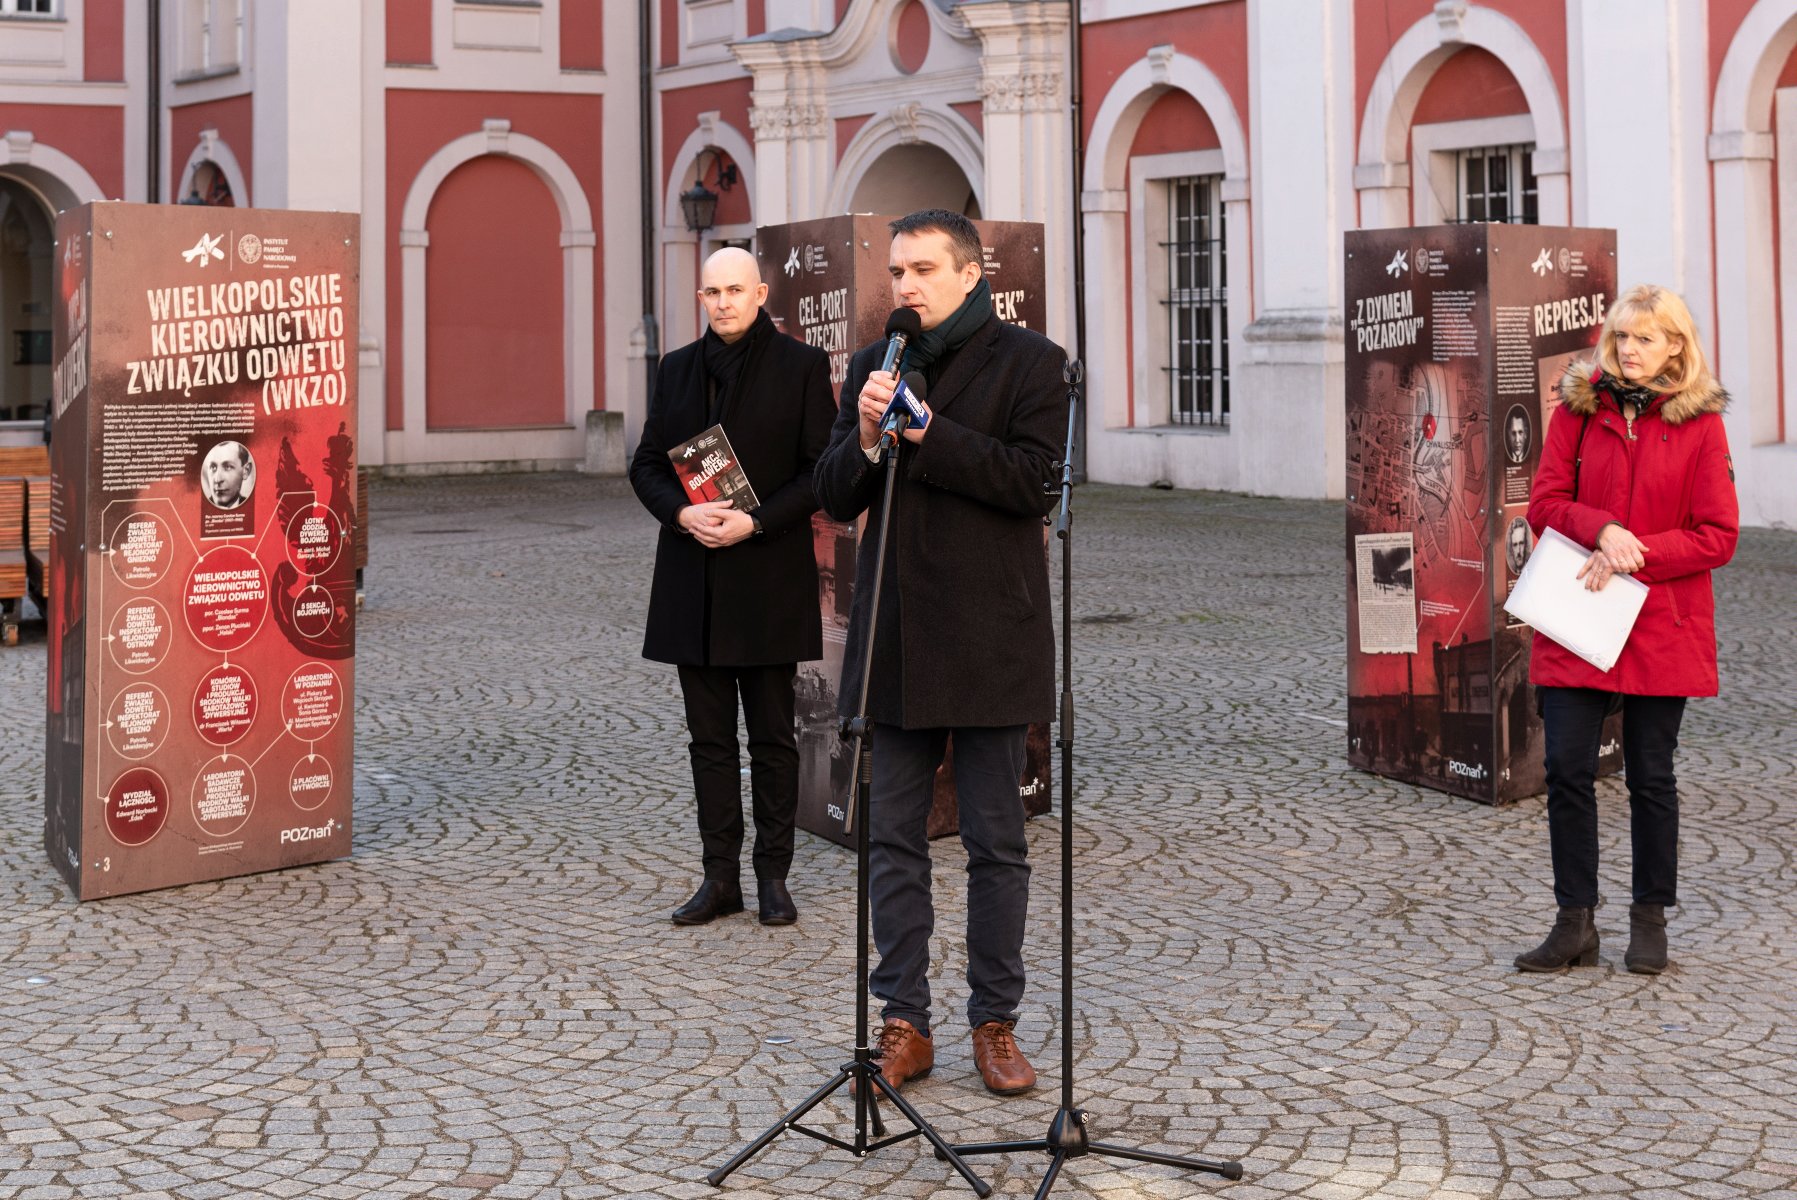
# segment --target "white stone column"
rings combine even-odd
[[[387,146],[387,131],[383,100],[385,92],[385,19],[383,6],[368,5],[360,13],[364,53],[358,69],[364,112],[383,114],[363,127],[359,152],[362,161],[361,194],[357,208],[361,215],[361,293],[359,299],[360,325],[358,341],[358,462],[364,466],[380,466],[389,462],[385,341],[387,336],[387,236],[385,163]]]
[[[1772,245],[1772,199],[1773,135],[1761,132],[1711,135],[1709,145],[1716,202],[1714,230],[1717,266],[1716,359],[1721,376],[1736,399],[1725,418],[1738,469],[1746,463],[1740,489],[1744,498],[1753,492],[1748,447],[1777,440],[1778,369],[1776,313],[1773,305],[1775,258]]]
[[[1239,299],[1232,289],[1231,305],[1252,302],[1254,319],[1245,327],[1232,374],[1231,437],[1236,440],[1241,487],[1251,492],[1335,498],[1343,495],[1343,394],[1340,285],[1343,229],[1355,223],[1344,172],[1352,154],[1350,5],[1343,0],[1250,0],[1248,13],[1253,294]],[[1395,179],[1380,184],[1395,191]]]
[[[1575,225],[1616,228],[1620,285],[1649,280],[1686,291],[1680,252],[1686,237],[1701,233],[1678,221],[1681,168],[1675,114],[1678,98],[1665,73],[1675,60],[1668,0],[1570,0],[1567,6],[1569,102],[1573,184],[1571,220]],[[1645,67],[1663,84],[1649,89],[1638,86]]]
[[[389,453],[390,461],[421,461],[424,457],[428,424],[426,380],[428,376],[426,305],[428,231],[421,229],[401,229],[398,234],[401,251],[402,296],[415,299],[403,309],[401,344],[402,360],[402,427],[397,436],[388,433],[389,450],[396,439],[399,443],[398,453]]]
[[[984,218],[1040,222],[1044,225],[1049,337],[1069,345],[1073,334],[1072,273],[1072,170],[1067,97],[1069,6],[1061,0],[980,0],[960,5],[956,11],[980,39],[984,158]]]
[[[824,74],[818,36],[792,38],[766,37],[732,44],[731,51],[754,78],[749,119],[755,142],[755,217],[758,224],[773,225],[823,216],[832,166]]]
[[[267,0],[254,6],[253,50],[257,82],[253,113],[255,201],[260,207],[359,212],[362,203],[363,53],[362,9],[356,0]]]

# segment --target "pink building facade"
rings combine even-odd
[[[0,0],[0,415],[29,420],[40,386],[34,331],[47,327],[48,214],[99,197],[358,210],[364,222],[363,461],[401,471],[579,463],[616,470],[643,417],[649,356],[698,334],[697,263],[716,245],[751,241],[758,224],[934,205],[1044,225],[1050,333],[1089,365],[1088,470],[1093,479],[1318,497],[1342,495],[1341,235],[1348,229],[1484,219],[1616,227],[1622,282],[1658,281],[1688,296],[1734,403],[1728,418],[1746,519],[1797,525],[1797,238],[1783,205],[1797,196],[1797,0],[1085,0],[1078,14],[1058,0],[386,0]],[[1085,239],[1085,347],[1075,347],[1074,221]],[[709,227],[690,229],[679,198],[698,184],[718,197]]]

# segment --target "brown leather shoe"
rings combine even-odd
[[[885,1022],[872,1053],[881,1075],[897,1091],[909,1080],[928,1076],[933,1068],[933,1041],[904,1019],[889,1018]],[[882,1093],[875,1088],[874,1094],[877,1099]]]
[[[1016,1043],[1012,1031],[1015,1023],[991,1021],[976,1027],[972,1032],[975,1063],[988,1090],[1003,1097],[1029,1092],[1036,1085],[1036,1074]]]

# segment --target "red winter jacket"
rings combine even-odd
[[[1536,686],[1576,686],[1637,695],[1712,696],[1718,692],[1718,674],[1711,572],[1733,558],[1740,524],[1732,468],[1721,414],[1728,396],[1719,386],[1657,397],[1635,420],[1632,440],[1620,404],[1589,364],[1575,363],[1562,382],[1562,404],[1551,420],[1526,517],[1537,536],[1549,525],[1580,544],[1593,548],[1604,525],[1618,522],[1646,546],[1645,565],[1634,577],[1650,587],[1643,609],[1613,670],[1604,673],[1545,636],[1534,637],[1530,678]]]

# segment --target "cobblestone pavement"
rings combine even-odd
[[[704,1173],[829,1076],[853,1044],[852,859],[803,834],[793,876],[801,923],[772,931],[743,916],[689,931],[666,922],[695,881],[696,852],[674,673],[637,658],[653,529],[620,481],[564,476],[405,481],[377,484],[368,605],[361,618],[356,854],[340,863],[81,905],[71,900],[40,850],[42,625],[0,660],[0,1197],[701,1197]],[[1342,510],[1334,505],[1092,487],[1079,493],[1076,683],[1080,699],[1078,1094],[1101,1137],[1124,1144],[1244,1160],[1242,1182],[1093,1157],[1071,1163],[1053,1194],[1071,1197],[1726,1197],[1797,1195],[1797,898],[1791,775],[1797,535],[1751,531],[1720,582],[1725,696],[1692,706],[1682,753],[1685,900],[1672,925],[1675,971],[1650,979],[1620,969],[1627,922],[1626,803],[1617,782],[1604,784],[1604,964],[1566,975],[1519,976],[1509,962],[1544,932],[1552,910],[1542,801],[1496,810],[1353,772],[1344,763]],[[1038,879],[1027,952],[1033,976],[1019,1035],[1044,1076],[1036,1095],[1001,1102],[979,1089],[964,1034],[943,1018],[936,1072],[907,1093],[952,1140],[1040,1137],[1059,1099],[1058,816],[1030,826]],[[790,1135],[727,1181],[730,1197],[970,1195],[918,1141],[854,1158]],[[938,842],[939,1003],[959,1004],[959,847]],[[1000,1196],[1030,1195],[1045,1160],[1024,1155],[973,1160]],[[849,1133],[844,1102],[819,1122]]]

